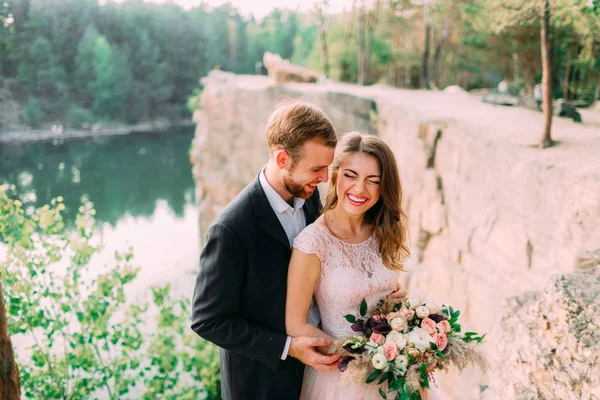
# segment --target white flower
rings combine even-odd
[[[405,373],[409,363],[408,357],[404,355],[399,355],[395,360],[395,367],[399,369],[401,374]]]
[[[404,318],[398,317],[392,320],[390,324],[393,330],[398,331],[399,331],[403,330],[406,326],[406,321]]]
[[[441,309],[437,303],[433,302],[429,302],[428,301],[427,306],[429,309],[430,316],[431,315],[440,313]]]
[[[422,305],[422,303],[419,299],[415,298],[407,298],[405,302],[406,306],[410,309],[414,309],[413,310]]]
[[[425,306],[420,306],[416,308],[416,315],[420,318],[425,318],[429,316],[430,314],[429,308]]]
[[[429,344],[432,340],[431,336],[424,330],[420,328],[416,327],[408,334],[408,342],[413,343],[418,350],[423,351],[430,348],[430,344]]]
[[[392,341],[395,343],[398,348],[399,351],[402,351],[406,345],[406,339],[403,335],[398,332],[394,330],[389,333],[386,337],[386,343]]]
[[[374,368],[380,370],[384,369],[388,362],[386,358],[383,354],[378,352],[378,353],[374,355],[372,360],[372,364]]]

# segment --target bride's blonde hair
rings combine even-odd
[[[395,158],[391,150],[384,141],[375,136],[357,132],[349,132],[342,137],[336,149],[334,160],[330,168],[330,183],[325,206],[323,212],[330,210],[338,204],[337,187],[338,176],[341,163],[348,154],[363,153],[373,157],[377,160],[381,172],[380,187],[380,198],[377,203],[366,212],[365,217],[368,222],[375,225],[375,232],[378,242],[383,264],[391,270],[403,270],[403,261],[411,254],[407,244],[407,234],[408,226],[406,214],[402,209],[402,188]]]

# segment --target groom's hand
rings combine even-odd
[[[287,354],[314,368],[319,371],[327,371],[337,369],[337,362],[341,355],[337,354],[329,356],[319,353],[316,349],[316,347],[328,346],[333,344],[333,340],[325,338],[305,337],[294,337],[291,339],[290,348]]]

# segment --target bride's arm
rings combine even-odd
[[[316,255],[305,253],[297,249],[293,249],[288,272],[286,307],[285,317],[287,334],[292,337],[302,336],[317,337],[332,339],[332,337],[308,322],[308,315],[316,283],[320,273],[321,264],[319,259]]]

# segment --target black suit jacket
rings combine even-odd
[[[228,205],[208,231],[206,244],[200,256],[200,269],[195,286],[192,305],[192,329],[203,338],[221,347],[221,379],[222,397],[226,400],[257,399],[298,399],[305,365],[288,356],[285,361],[280,360],[287,338],[285,327],[285,310],[287,275],[291,252],[288,239],[257,178],[249,185]],[[318,191],[303,205],[307,226],[318,217],[321,206]]]

